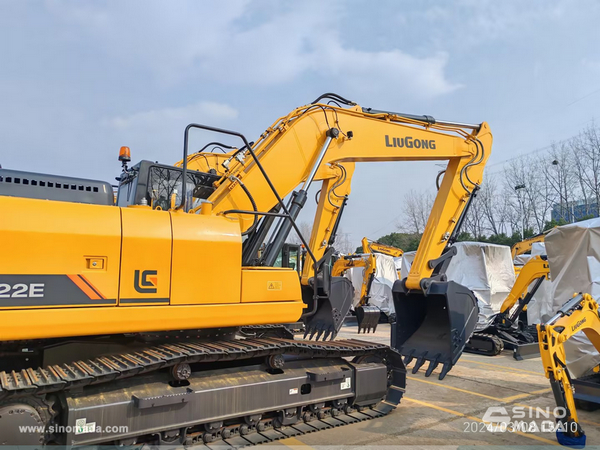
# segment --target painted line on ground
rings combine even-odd
[[[480,423],[484,422],[479,418],[478,418],[464,414],[463,413],[422,401],[410,398],[404,396],[403,399],[427,407],[451,414],[459,417],[463,417]],[[560,446],[557,442],[544,438],[532,434],[516,431],[512,433],[521,436],[551,445]]]
[[[294,437],[289,437],[289,438],[279,440],[279,441],[275,442],[275,446],[276,445],[282,444],[289,447],[296,447],[301,446],[308,449],[313,449],[313,447],[311,447],[306,444],[298,439]]]
[[[459,362],[465,362],[482,365],[496,368],[497,369],[509,370],[540,376],[544,376],[543,372],[535,372],[522,369],[505,366],[500,366],[496,364],[485,363],[483,362],[472,360],[464,359],[460,359]]]
[[[520,399],[526,398],[533,395],[551,392],[551,388],[548,388],[536,391],[532,391],[531,393],[524,393],[516,395],[503,398],[495,397],[464,389],[459,388],[445,384],[440,383],[415,377],[407,376],[407,379],[437,386],[452,390],[469,394],[496,401],[503,402],[510,402],[515,400]]]

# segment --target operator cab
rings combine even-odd
[[[156,162],[143,160],[128,169],[127,164],[130,160],[129,148],[122,146],[119,159],[123,164],[123,172],[117,180],[119,181],[116,204],[123,207],[134,205],[147,205],[153,209],[164,210],[172,209],[177,205],[181,204],[182,182],[183,171],[181,167],[160,164]],[[187,210],[197,207],[213,193],[215,189],[213,183],[221,178],[217,173],[210,173],[188,170],[186,178],[186,188],[187,196],[185,204]]]

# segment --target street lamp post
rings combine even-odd
[[[560,210],[562,218],[564,219],[568,218],[570,212],[570,222],[573,223],[575,222],[575,214],[574,203],[572,202],[570,209],[567,200],[567,194],[566,190],[567,188],[565,185],[565,190],[564,203],[563,198],[561,178],[559,167],[559,161],[555,159],[550,163],[557,168],[557,179],[559,191]],[[562,212],[566,210],[566,214]]]
[[[526,184],[519,184],[514,187],[515,192],[516,192],[519,203],[520,204],[521,216],[522,239],[526,238],[525,237],[525,222],[524,203],[522,197],[520,193],[521,190],[526,188]]]

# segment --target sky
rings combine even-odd
[[[281,116],[327,92],[335,92],[366,107],[433,116],[438,119],[473,123],[488,122],[495,137],[487,173],[502,173],[503,162],[574,135],[600,115],[600,26],[600,2],[594,1],[380,1],[337,0],[288,2],[259,0],[195,1],[38,1],[0,0],[0,163],[2,167],[112,181],[119,174],[118,149],[123,145],[130,146],[133,160],[149,159],[171,164],[181,159],[184,126],[193,121],[241,131],[252,140]],[[374,239],[402,227],[402,202],[407,190],[433,190],[438,167],[432,162],[357,164],[351,196],[340,228],[356,246],[364,235]],[[191,144],[205,142],[206,136],[195,135]],[[301,220],[309,220],[310,207]]]

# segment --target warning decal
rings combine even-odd
[[[267,290],[272,291],[278,291],[282,290],[282,281],[268,281],[267,284]]]

